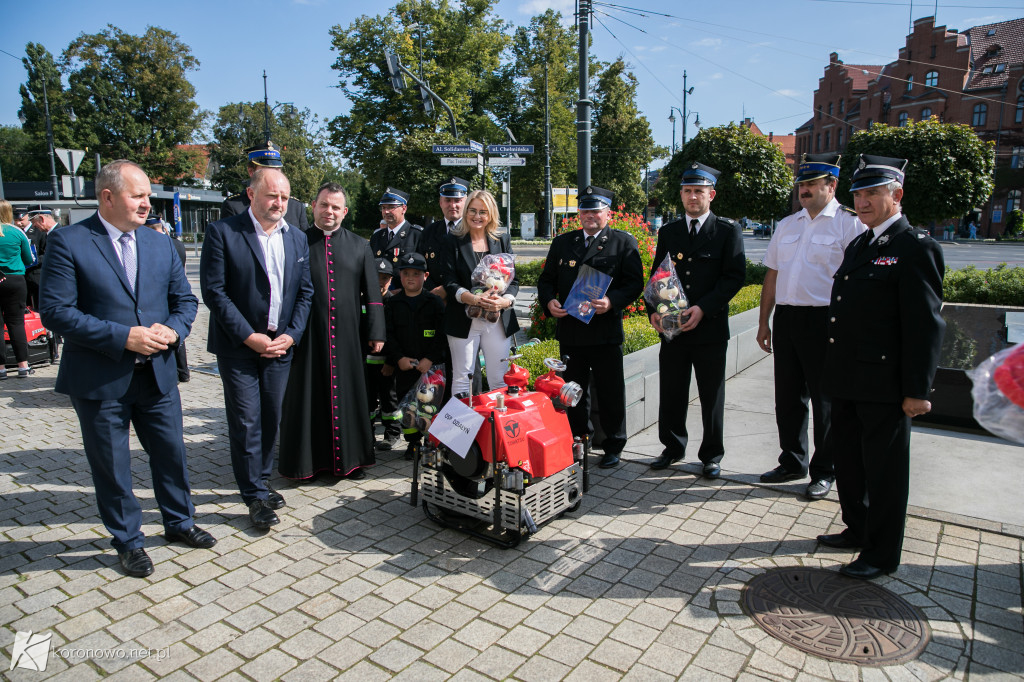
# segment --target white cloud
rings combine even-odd
[[[976,17],[972,17],[964,19],[961,26],[954,27],[963,30],[976,26],[1002,22],[1010,20],[1012,17],[1005,15],[987,15],[989,16]],[[939,22],[940,26],[941,25],[947,22]]]
[[[781,96],[792,97],[798,97],[806,94],[802,91],[793,89],[781,89],[776,91],[776,95],[777,94]]]
[[[699,40],[692,44],[695,47],[716,47],[721,46],[722,40],[718,38],[706,38]]]
[[[567,13],[571,15],[575,11],[575,6],[573,0],[527,0],[519,5],[519,13],[531,16],[544,13],[547,9],[552,9],[566,15]]]
[[[655,46],[650,48],[649,52],[660,52],[666,50],[667,48],[665,45],[661,44]]]

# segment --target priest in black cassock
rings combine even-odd
[[[368,351],[381,352],[385,337],[385,318],[375,268],[375,260],[367,241],[340,226],[347,212],[346,191],[337,183],[325,183],[319,190],[313,205],[314,229],[307,230],[314,295],[307,329],[301,344],[296,347],[284,401],[280,437],[279,473],[289,479],[309,479],[323,472],[358,480],[366,476],[363,468],[374,464],[373,435],[370,427],[363,369],[364,357]],[[360,319],[363,300],[366,300],[369,341],[365,348],[360,341]]]

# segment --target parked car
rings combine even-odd
[[[752,228],[753,236],[758,237],[770,238],[772,235],[772,230],[771,226],[751,221],[749,224]]]

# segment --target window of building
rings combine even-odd
[[[994,65],[987,65],[982,68],[981,72],[983,75],[988,74],[992,74],[994,71]]]
[[[833,115],[833,103],[829,101],[828,108],[828,115],[831,116]]]
[[[843,145],[843,130],[841,129],[837,131],[837,149],[842,149]]]
[[[932,45],[930,49],[930,56],[931,58],[935,58],[937,53],[937,47],[936,45]]]
[[[820,153],[821,149],[821,135],[819,132],[816,136],[815,143],[815,151]]]
[[[1019,146],[1012,148],[1012,153],[1010,167],[1016,169],[1024,168],[1024,147]]]
[[[844,100],[840,99],[838,103],[838,112],[841,114],[845,113],[844,112]]]
[[[913,75],[908,75],[906,81],[906,91],[909,92],[912,90],[913,86]]]
[[[1015,113],[1015,123],[1021,124],[1020,123],[1024,122],[1024,95],[1018,96],[1017,103]]]
[[[1008,214],[1013,211],[1021,209],[1021,197],[1022,193],[1021,190],[1012,190],[1007,194],[1006,209],[1006,213]]]
[[[905,127],[908,122],[908,113],[905,111],[901,111],[898,116],[898,127]]]
[[[989,29],[987,33],[987,37],[990,37],[995,35],[996,33],[996,29],[994,28],[990,29]]]
[[[978,104],[973,107],[972,125],[977,127],[986,125],[987,119],[987,104]]]
[[[929,119],[932,115],[932,111],[930,107],[926,107],[921,110],[920,120],[925,121]]]
[[[818,108],[817,115],[817,119],[821,121],[822,115],[822,105],[819,105]]]
[[[1005,70],[1006,64],[1004,63],[999,63],[994,66],[994,73],[997,74],[1003,73]]]
[[[938,71],[929,71],[925,76],[925,85],[928,87],[937,87],[938,83]]]
[[[871,119],[869,118],[866,123],[866,129],[871,129],[873,125],[873,119]]]
[[[826,130],[825,134],[824,143],[824,148],[826,151],[830,149],[830,132]]]

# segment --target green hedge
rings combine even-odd
[[[530,262],[520,263],[516,262],[516,276],[520,286],[537,286],[540,275],[543,269],[545,259],[539,259]]]
[[[1007,267],[1005,263],[990,270],[979,270],[973,266],[967,266],[962,269],[947,271],[943,283],[943,300],[949,303],[970,303],[1019,306],[1024,304],[1024,267]]]

